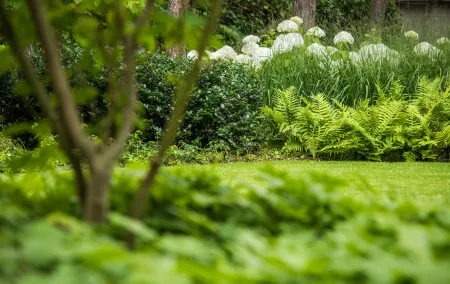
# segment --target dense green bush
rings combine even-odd
[[[212,62],[204,65],[199,77],[198,85],[193,92],[183,124],[177,137],[177,141],[201,146],[205,146],[211,142],[223,143],[225,148],[235,150],[239,148],[246,151],[256,148],[264,137],[259,127],[258,119],[263,93],[261,81],[255,72],[243,66],[225,62]],[[160,138],[163,129],[171,111],[174,99],[174,91],[179,81],[183,79],[191,67],[191,62],[184,58],[172,59],[164,55],[153,53],[140,53],[139,63],[136,68],[136,77],[139,95],[139,102],[142,110],[141,117],[144,123],[141,138],[145,141],[156,141]],[[93,68],[84,72],[70,72],[70,83],[75,89],[89,87],[93,89],[98,95],[87,102],[82,102],[79,107],[84,123],[97,125],[106,114],[107,108],[107,101],[104,94],[107,88],[106,78],[109,71],[95,65],[92,55],[81,48],[75,43],[69,40],[63,49],[62,58],[67,66],[73,67],[81,60],[92,60]],[[13,92],[20,74],[10,72],[1,75],[0,80],[4,87],[0,91],[2,95],[0,102],[4,126],[23,122],[32,123],[42,117],[36,99],[32,96],[22,97]],[[34,62],[40,75],[45,78],[47,74],[42,57],[37,53]],[[47,89],[51,91],[50,85]]]
[[[305,174],[295,177],[268,168],[260,174],[265,183],[264,188],[247,185],[237,188],[222,183],[218,177],[202,171],[182,170],[173,172],[166,171],[160,176],[149,200],[148,209],[142,222],[133,221],[124,216],[142,171],[134,169],[117,171],[113,183],[111,206],[117,213],[110,214],[108,223],[97,231],[71,217],[53,212],[57,210],[66,214],[79,214],[73,195],[73,182],[68,175],[60,172],[48,173],[35,173],[0,179],[3,193],[0,197],[0,283],[42,283],[78,281],[136,283],[210,283],[219,280],[223,283],[318,283],[405,283],[446,283],[450,281],[448,270],[450,263],[450,213],[447,207],[390,197],[372,190],[363,182],[350,185],[343,180],[319,174]],[[137,249],[129,252],[122,244],[124,230],[130,230],[137,235]],[[349,187],[358,192],[357,196],[342,194]]]
[[[259,120],[259,109],[262,105],[263,90],[261,88],[261,81],[255,72],[243,66],[226,62],[213,62],[205,64],[199,76],[198,83],[191,96],[190,102],[181,127],[177,137],[177,141],[188,143],[194,142],[204,147],[212,142],[224,142],[228,148],[248,150],[257,147],[264,137]],[[144,111],[142,115],[145,126],[143,130],[143,138],[147,141],[154,141],[160,137],[163,128],[172,108],[174,92],[178,79],[183,78],[190,66],[189,60],[181,59],[171,59],[164,55],[154,54],[149,54],[142,59],[142,64],[137,66],[136,71],[140,103]]]
[[[279,130],[277,137],[283,141],[286,149],[308,154],[318,157],[327,157],[345,159],[360,159],[396,161],[401,160],[413,161],[417,159],[426,160],[437,160],[450,159],[450,87],[445,91],[440,91],[440,82],[439,78],[431,82],[424,78],[419,82],[416,94],[410,98],[403,91],[403,87],[397,83],[393,84],[389,92],[379,89],[380,94],[374,105],[369,105],[369,99],[359,104],[354,108],[346,106],[336,100],[329,101],[323,94],[319,94],[309,99],[305,99],[303,106],[292,88],[284,92],[279,92],[275,100],[273,110],[267,107],[263,110],[265,114],[272,118]]]

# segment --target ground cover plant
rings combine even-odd
[[[210,283],[220,278],[222,283],[251,282],[289,283],[300,279],[306,283],[319,281],[355,283],[368,282],[399,283],[405,281],[420,283],[444,283],[448,281],[450,225],[448,207],[415,199],[394,198],[376,192],[366,183],[355,183],[350,187],[359,194],[347,195],[340,193],[351,185],[341,179],[313,173],[294,176],[269,168],[260,173],[261,185],[229,186],[206,170],[181,169],[164,172],[159,176],[142,223],[125,218],[127,202],[133,195],[136,178],[146,171],[124,170],[115,173],[111,195],[111,206],[114,211],[101,230],[97,231],[62,213],[50,213],[56,210],[69,214],[79,214],[79,201],[70,198],[75,192],[73,181],[68,173],[54,172],[29,173],[21,176],[3,177],[0,182],[4,190],[2,196],[1,226],[0,279],[7,283],[11,281],[43,283],[68,279],[90,279],[95,282],[158,283],[169,281],[173,283],[191,282]],[[131,230],[138,235],[137,251],[127,251],[121,242],[123,227]]]

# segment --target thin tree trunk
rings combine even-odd
[[[316,4],[316,0],[293,0],[292,3],[292,14],[293,16],[297,16],[303,19],[305,28],[310,28],[314,26],[315,26]]]
[[[170,0],[169,3],[169,11],[173,16],[180,17],[188,7],[189,3],[189,0]],[[186,48],[183,42],[175,45],[168,49],[167,53],[169,57],[186,56]]]
[[[389,0],[372,0],[371,6],[370,17],[372,24],[379,25],[383,23],[385,17],[388,1]]]
[[[85,219],[87,222],[95,224],[102,223],[105,221],[108,213],[109,205],[109,196],[110,182],[112,171],[112,166],[107,166],[101,168],[97,166],[95,169],[91,167],[91,178],[88,187],[85,203]]]

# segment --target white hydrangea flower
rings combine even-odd
[[[354,64],[358,64],[362,62],[362,58],[361,58],[360,54],[354,51],[351,51],[349,54],[349,58],[352,63]]]
[[[341,67],[344,63],[345,62],[341,59],[334,61],[330,61],[330,65],[332,68],[333,69],[337,69]]]
[[[437,44],[440,45],[444,45],[450,43],[450,39],[449,39],[446,37],[441,37],[443,38],[439,38],[437,41]]]
[[[422,56],[431,56],[431,57],[439,55],[439,54],[441,51],[440,49],[427,42],[421,42],[414,47],[414,51],[417,55]]]
[[[419,37],[418,33],[412,30],[405,32],[404,35],[405,37],[410,38],[416,40],[420,39],[419,38]]]
[[[270,48],[260,47],[253,53],[253,57],[257,60],[260,61],[264,61],[269,60],[273,57],[273,53],[271,49]]]
[[[317,27],[313,27],[311,28],[307,31],[307,35],[316,37],[318,38],[322,38],[326,36],[326,34],[321,28]]]
[[[187,58],[194,60],[197,60],[199,56],[199,53],[195,50],[190,51],[187,55]]]
[[[258,44],[260,42],[260,38],[256,36],[252,35],[247,35],[249,36],[244,37],[242,41],[245,44],[253,43]]]
[[[340,43],[345,43],[352,44],[354,43],[354,39],[352,35],[348,32],[344,31],[342,31],[335,35],[334,40],[334,44],[337,45]]]
[[[210,58],[213,60],[232,60],[236,58],[237,56],[237,54],[232,47],[231,47],[227,45],[218,50],[212,54],[211,54]]]
[[[299,29],[298,24],[290,20],[285,20],[278,25],[277,30],[278,32],[283,33],[298,32]]]
[[[275,53],[281,53],[290,51],[295,48],[303,46],[304,42],[303,38],[300,34],[296,33],[289,33],[287,34],[283,34],[278,36],[275,40],[272,46],[272,51]]]
[[[323,56],[327,55],[327,51],[325,46],[322,45],[317,43],[314,43],[309,46],[308,45],[307,52],[309,53],[318,56]]]
[[[388,47],[386,45],[382,44],[370,44],[365,46],[364,46],[360,49],[359,54],[363,60],[368,61],[377,61],[388,60],[390,56],[390,51]]]
[[[248,55],[244,54],[239,54],[234,60],[234,62],[239,63],[246,64],[250,64],[252,61],[252,57]]]
[[[285,35],[285,39],[289,44],[291,46],[294,48],[303,46],[304,42],[303,38],[300,34],[296,33],[289,33]]]
[[[330,55],[335,54],[333,53],[340,51],[336,48],[331,46],[327,46],[326,49],[327,51]]]
[[[294,22],[299,26],[303,24],[303,19],[299,17],[295,16],[296,17],[291,17],[290,20]]]
[[[250,55],[252,55],[255,51],[255,50],[259,48],[259,45],[255,43],[248,43],[244,45],[241,50],[243,54]]]

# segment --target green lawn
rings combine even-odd
[[[406,198],[431,200],[445,203],[450,205],[450,163],[389,163],[367,162],[336,162],[314,161],[278,161],[267,163],[238,163],[207,165],[190,165],[181,167],[191,168],[206,169],[219,175],[226,181],[233,183],[247,183],[260,184],[257,177],[259,169],[265,165],[270,164],[280,170],[286,171],[293,175],[300,175],[305,172],[318,171],[341,177],[349,181],[364,180],[377,190],[398,193]],[[350,188],[349,193],[352,193]]]

